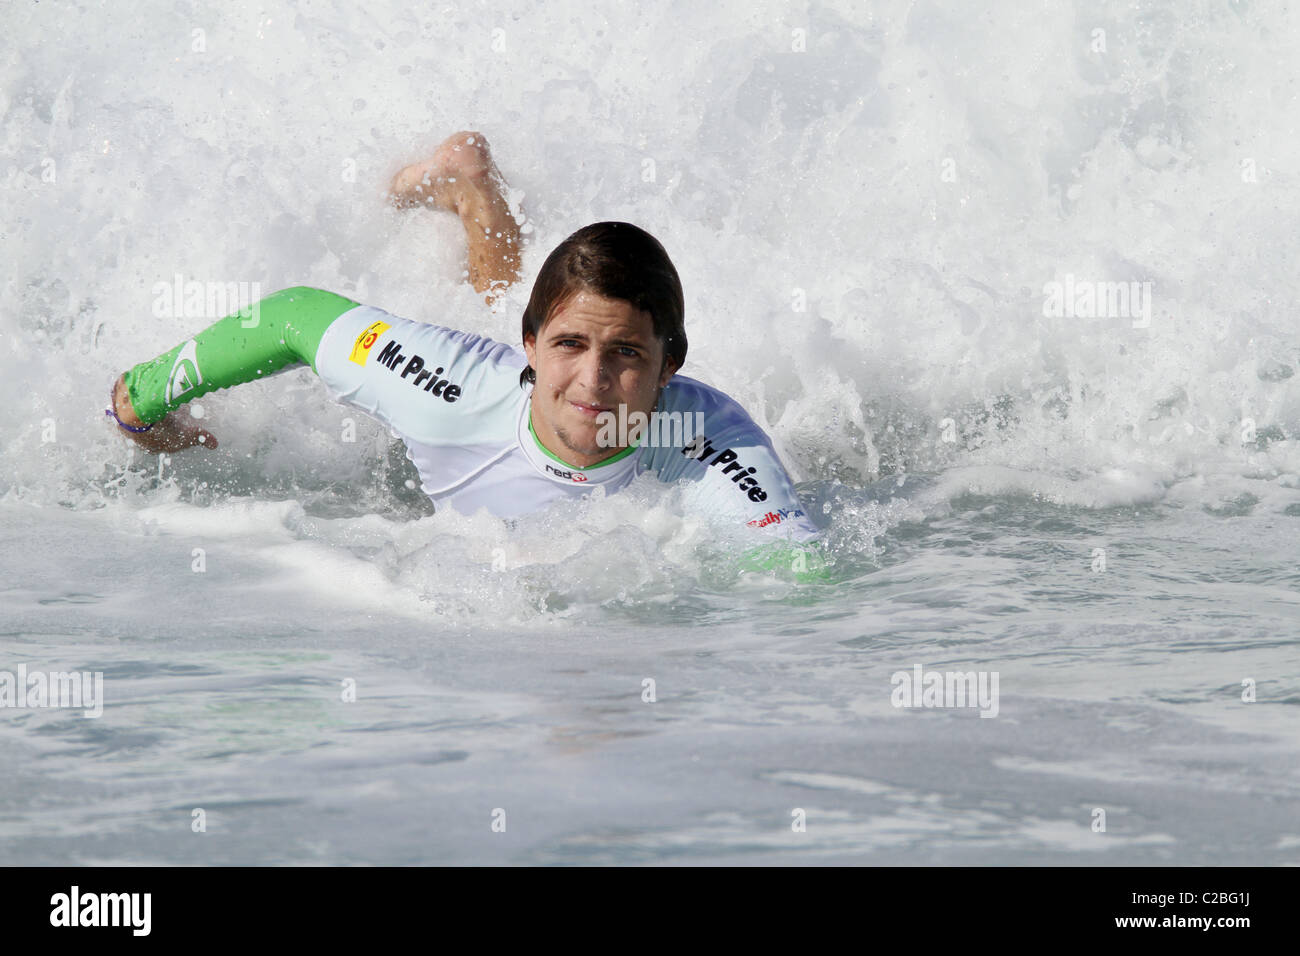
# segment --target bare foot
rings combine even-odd
[[[393,203],[402,209],[424,204],[458,213],[461,205],[502,191],[503,181],[491,157],[486,139],[478,131],[461,131],[450,136],[439,145],[430,159],[409,165],[399,172],[393,181],[390,191]]]
[[[486,139],[478,131],[459,131],[442,142],[430,159],[406,167],[397,174],[390,189],[391,200],[399,209],[425,205],[453,212],[459,216],[467,235],[470,282],[478,292],[488,292],[486,299],[490,304],[497,294],[519,277],[519,228],[505,198],[505,183],[491,156]]]

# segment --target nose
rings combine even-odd
[[[582,358],[580,369],[580,385],[585,389],[589,389],[594,393],[602,393],[608,389],[612,381],[606,357],[597,349],[588,349]]]

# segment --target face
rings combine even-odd
[[[603,410],[617,414],[621,403],[627,415],[638,411],[648,416],[655,409],[659,391],[677,370],[674,361],[666,360],[662,343],[654,336],[651,315],[622,300],[608,299],[583,290],[565,301],[547,320],[536,337],[529,335],[523,341],[528,360],[537,375],[531,399],[533,427],[542,444],[563,460],[577,467],[588,467],[617,453],[622,446],[603,446],[598,443],[602,423],[597,417]]]

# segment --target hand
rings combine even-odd
[[[212,449],[218,446],[216,438],[208,431],[198,426],[196,420],[190,415],[173,412],[168,414],[147,431],[135,433],[121,428],[114,421],[113,426],[117,432],[151,453],[170,453],[197,445]],[[123,423],[138,427],[144,425],[135,412],[124,382],[123,375],[113,385],[113,402],[117,416]]]

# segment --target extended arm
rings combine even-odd
[[[124,373],[113,386],[113,406],[119,421],[132,428],[150,427],[144,431],[121,431],[150,452],[173,451],[199,444],[215,448],[215,438],[192,421],[169,413],[205,393],[265,377],[293,364],[315,365],[316,351],[327,327],[337,318],[358,304],[334,293],[299,286],[270,295],[249,309],[226,317],[167,352]]]

